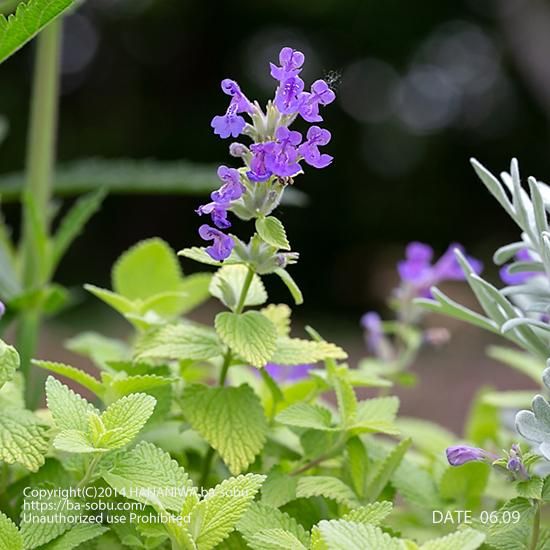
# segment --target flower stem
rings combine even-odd
[[[539,538],[540,530],[540,523],[541,509],[540,501],[537,500],[535,504],[536,511],[533,520],[532,536],[531,537],[530,550],[535,550],[537,546]]]
[[[55,156],[58,110],[59,68],[62,24],[59,20],[50,24],[37,38],[33,83],[26,166],[26,193],[34,203],[43,232],[47,233],[49,222],[48,213]],[[32,215],[27,204],[24,209],[23,218],[22,263],[22,276],[25,290],[30,290],[46,282],[42,280],[43,271],[37,268],[47,262],[47,258],[40,257],[40,248],[37,244],[36,232],[33,228]],[[17,342],[21,358],[21,369],[26,379],[27,393],[27,403],[32,407],[36,398],[36,388],[29,375],[30,361],[34,353],[41,316],[39,311],[24,312],[20,318],[18,329]]]
[[[93,458],[90,462],[84,476],[78,484],[77,487],[80,488],[86,487],[90,481],[102,455],[98,453]]]
[[[243,311],[247,295],[254,276],[254,272],[251,267],[248,267],[248,271],[243,285],[237,305],[234,312],[239,315]],[[200,481],[200,486],[204,487],[208,479],[210,472],[212,462],[215,452],[213,447],[209,447],[208,451],[204,459]],[[232,353],[230,349],[228,349],[225,354],[218,382],[218,386],[223,387],[225,384],[232,357]]]

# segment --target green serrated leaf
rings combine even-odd
[[[277,330],[277,334],[284,337],[289,335],[290,331],[290,324],[291,310],[287,304],[270,304],[261,310],[261,313],[269,319],[275,326]]]
[[[76,382],[101,397],[103,389],[100,381],[85,372],[63,363],[49,361],[33,360],[33,365],[70,379]]]
[[[398,539],[392,537],[377,527],[372,525],[342,520],[322,520],[317,527],[322,541],[329,550],[349,550],[353,548],[369,550],[403,550],[402,542]],[[312,550],[317,550],[318,547],[312,545]]]
[[[370,432],[378,432],[392,434],[400,433],[394,423],[399,406],[399,399],[394,396],[390,397],[384,397],[365,400],[358,403],[356,415],[352,423],[347,427],[354,434]]]
[[[11,381],[14,377],[16,372],[19,367],[20,361],[19,354],[13,346],[7,344],[2,340],[0,340],[0,389],[7,382]]]
[[[6,17],[0,14],[0,63],[9,57],[37,35],[40,31],[74,5],[74,0],[30,0],[27,2],[22,2],[18,5],[15,13]]]
[[[308,534],[302,526],[292,517],[276,508],[262,503],[253,502],[238,523],[237,528],[249,545],[254,548],[254,535],[262,530],[271,529],[279,529],[294,536],[299,542],[307,547],[309,544],[309,538]]]
[[[65,347],[70,351],[88,358],[98,367],[102,369],[106,368],[108,362],[119,361],[123,361],[129,357],[129,351],[126,345],[120,340],[106,337],[100,334],[93,332],[83,332],[65,342]]]
[[[279,336],[276,341],[276,348],[270,360],[273,363],[289,366],[314,363],[328,359],[347,359],[347,353],[339,347],[334,344],[324,341],[316,342],[316,341],[291,338],[284,336]]]
[[[102,413],[101,418],[106,429],[114,432],[112,437],[108,442],[108,448],[113,449],[120,448],[133,440],[143,427],[152,414],[155,407],[156,401],[152,396],[141,393],[135,393],[126,396],[118,400],[111,405]]]
[[[164,292],[178,292],[182,276],[180,267],[175,253],[166,242],[158,238],[153,238],[139,242],[122,254],[113,266],[112,277],[113,290],[129,300],[146,299]]]
[[[209,265],[218,266],[222,265],[222,263],[214,259],[206,252],[204,247],[192,247],[190,248],[186,248],[178,251],[177,255],[186,257],[195,261]]]
[[[233,474],[237,474],[246,470],[263,447],[266,439],[267,429],[267,421],[260,401],[250,386],[243,384],[237,388],[231,387],[214,388],[200,385],[189,386],[185,388],[182,399],[182,407],[185,415],[193,428],[203,436],[206,440],[219,454]]]
[[[484,533],[469,528],[465,528],[457,531],[451,534],[437,539],[431,540],[423,544],[420,548],[422,550],[454,550],[458,549],[463,550],[477,550],[483,543],[486,537]]]
[[[516,488],[519,496],[526,498],[533,499],[541,499],[542,495],[544,480],[539,477],[533,477],[530,479],[525,481],[521,481],[517,483]]]
[[[252,549],[259,550],[287,550],[290,548],[294,550],[307,550],[307,547],[302,544],[294,534],[279,528],[270,528],[268,529],[263,529],[252,536],[249,540],[249,544]]]
[[[23,550],[23,540],[16,525],[5,514],[0,511],[0,550]]]
[[[215,323],[216,330],[222,341],[236,353],[256,367],[263,367],[270,359],[275,351],[276,339],[276,329],[272,322],[259,312],[255,311],[248,311],[240,314],[225,312],[220,313],[216,316]]]
[[[291,501],[296,499],[296,491],[297,481],[296,477],[287,474],[277,469],[273,469],[268,475],[262,486],[262,490],[261,503],[274,508],[278,508]]]
[[[298,479],[296,494],[297,498],[308,498],[314,496],[321,496],[346,505],[352,508],[358,507],[359,503],[352,489],[341,480],[333,477],[325,476],[305,476]]]
[[[361,499],[364,495],[366,484],[367,475],[368,459],[365,447],[363,443],[359,437],[351,437],[346,443],[346,463],[348,472],[355,491]]]
[[[432,476],[426,469],[418,465],[406,456],[405,456],[400,464],[391,477],[390,481],[392,485],[411,507],[429,510],[444,509],[445,503],[441,498],[436,484]]]
[[[225,265],[218,270],[212,278],[209,288],[211,295],[219,299],[225,306],[234,311],[238,305],[240,296],[250,269],[243,265]],[[254,274],[244,302],[244,307],[261,305],[266,302],[268,296],[262,281],[258,275]]]
[[[140,442],[136,447],[124,453],[118,457],[112,469],[102,475],[106,482],[119,493],[131,499],[146,504],[150,504],[159,511],[164,509],[179,513],[183,510],[192,508],[198,501],[197,493],[184,469],[163,450],[148,442]]]
[[[469,505],[477,502],[486,487],[489,475],[489,465],[478,462],[471,462],[460,466],[447,468],[441,477],[439,484],[440,491],[442,498],[464,501]]]
[[[85,284],[84,287],[87,291],[91,293],[111,307],[121,314],[124,315],[137,312],[138,307],[132,301],[121,295],[111,291],[89,284]]]
[[[266,476],[254,474],[249,474],[225,480],[217,486],[213,490],[207,497],[194,507],[191,513],[189,529],[199,550],[209,550],[214,548],[232,532],[250,505]]]
[[[370,502],[377,499],[401,463],[411,443],[411,439],[405,439],[400,442],[388,453],[384,459],[377,463],[369,480],[365,494]]]
[[[263,218],[257,218],[255,226],[260,237],[267,243],[280,249],[286,250],[290,250],[290,245],[287,238],[285,229],[282,223],[276,218],[272,216],[270,216]]]
[[[102,525],[90,523],[82,523],[76,525],[59,537],[43,546],[40,550],[72,550],[80,547],[85,543],[94,539],[109,531],[108,527]]]
[[[188,324],[180,324],[176,325],[166,325],[156,331],[152,331],[142,336],[136,343],[134,359],[138,361],[146,361],[151,359],[166,360],[205,360],[223,355],[223,350],[220,341],[215,332],[211,328]]]
[[[321,406],[300,402],[287,407],[277,415],[276,420],[281,423],[286,425],[319,430],[328,431],[336,429],[332,424],[332,416],[331,411]]]

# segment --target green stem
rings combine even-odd
[[[36,54],[34,70],[26,165],[26,192],[35,204],[44,233],[47,233],[49,222],[48,212],[51,193],[51,184],[54,167],[58,112],[59,68],[62,26],[62,21],[54,21],[37,37]],[[17,343],[21,357],[21,368],[27,383],[27,403],[32,407],[36,398],[36,390],[29,374],[30,362],[35,350],[40,320],[40,311],[23,312],[19,322]],[[43,272],[38,267],[47,262],[47,258],[40,258],[32,226],[31,216],[27,205],[23,213],[22,266],[22,276],[25,290],[30,290],[44,283],[42,279]]]
[[[347,440],[347,435],[344,433],[338,440],[331,449],[308,462],[302,466],[294,470],[290,474],[291,476],[295,476],[300,474],[320,464],[324,461],[331,458],[336,455],[339,454],[345,445]]]
[[[78,484],[76,488],[82,488],[87,486],[90,481],[102,455],[97,453],[90,462],[84,476]]]
[[[531,537],[530,550],[536,550],[539,538],[540,530],[540,522],[541,510],[540,501],[537,500],[535,505],[536,511],[533,520],[532,536]]]
[[[240,295],[235,311],[236,315],[242,313],[245,305],[246,298],[255,273],[249,266],[248,270]],[[208,479],[210,473],[212,462],[215,452],[212,446],[210,447],[204,459],[200,481],[200,486],[204,487]],[[224,360],[222,365],[218,382],[218,386],[223,387],[225,384],[232,357],[231,349],[228,349],[224,356]]]

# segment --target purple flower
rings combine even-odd
[[[218,202],[212,202],[207,204],[199,206],[196,212],[200,217],[204,214],[210,214],[212,221],[217,227],[221,229],[225,229],[231,227],[231,224],[227,218],[227,205],[221,204],[216,203]]]
[[[514,285],[521,284],[533,277],[541,273],[535,272],[525,272],[511,273],[509,270],[509,266],[504,266],[498,271],[503,282],[508,285]],[[534,260],[527,248],[522,248],[515,255],[516,260],[528,262]]]
[[[313,126],[308,129],[307,136],[307,141],[298,148],[299,153],[303,156],[305,162],[311,166],[318,168],[323,168],[329,165],[332,161],[333,157],[327,154],[321,154],[318,147],[328,144],[331,138],[330,132],[317,126]]]
[[[253,154],[250,164],[250,169],[247,173],[247,177],[252,181],[257,182],[262,182],[266,181],[271,177],[272,173],[266,166],[267,159],[272,152],[275,146],[274,142],[251,144],[250,149]]]
[[[235,112],[240,113],[245,112],[250,114],[253,113],[253,108],[250,102],[242,92],[238,84],[234,81],[230,79],[224,79],[221,83],[221,87],[224,93],[232,97],[231,103],[236,105],[237,111]]]
[[[304,82],[297,76],[292,76],[281,82],[276,91],[274,103],[281,114],[294,114],[301,108],[302,100],[302,94],[304,87]]]
[[[280,383],[292,382],[307,378],[309,372],[313,367],[312,365],[304,364],[303,365],[287,366],[270,363],[268,363],[264,368],[272,378]]]
[[[199,229],[199,234],[204,240],[213,241],[211,246],[206,247],[206,251],[214,260],[221,261],[229,257],[234,246],[234,241],[232,237],[206,224],[202,224]]]
[[[6,307],[4,303],[1,300],[0,303],[0,318],[3,317],[6,311]]]
[[[280,67],[270,62],[271,76],[281,82],[291,77],[296,76],[300,73],[305,58],[303,53],[286,46],[280,52],[279,57]]]
[[[272,152],[265,158],[265,165],[268,170],[279,177],[289,177],[298,173],[302,169],[298,162],[298,153],[296,146],[301,142],[302,138],[301,134],[296,131],[291,131],[286,127],[279,127],[276,132],[277,143],[272,148]]]
[[[325,106],[333,102],[335,98],[335,93],[324,80],[317,80],[312,84],[310,93],[302,93],[299,111],[300,115],[308,122],[320,122],[323,120],[319,113],[319,106],[321,105]]]
[[[221,116],[219,115],[214,117],[211,122],[211,126],[214,130],[214,133],[222,138],[235,137],[239,136],[245,127],[246,123],[243,117],[237,114],[238,107],[237,103],[231,103],[226,111],[225,115]]]
[[[444,281],[451,280],[464,280],[465,276],[454,254],[455,249],[463,250],[463,246],[456,244],[451,244],[445,253],[432,266],[433,249],[427,244],[412,241],[406,248],[406,259],[399,262],[397,267],[401,279],[413,287],[418,296],[427,297],[431,296],[430,288]],[[468,261],[477,275],[482,271],[482,263],[471,257],[467,257]]]
[[[508,459],[506,468],[512,473],[515,477],[523,479],[528,479],[529,475],[526,469],[524,464],[521,450],[518,444],[513,444],[508,454]]]
[[[217,174],[221,181],[224,182],[221,188],[211,194],[212,201],[222,204],[227,204],[234,200],[239,199],[245,191],[245,187],[240,180],[240,174],[237,169],[227,167],[223,165],[218,168]]]
[[[484,461],[488,459],[493,459],[492,455],[483,449],[462,445],[447,447],[446,452],[447,460],[451,466],[459,466],[472,461]]]

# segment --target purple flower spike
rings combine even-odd
[[[304,82],[297,76],[292,76],[281,82],[276,91],[274,103],[281,114],[295,114],[299,110],[302,100],[302,94],[304,87]]]
[[[333,102],[335,98],[335,93],[324,80],[317,80],[312,85],[311,92],[302,94],[302,100],[299,111],[300,115],[308,122],[320,122],[323,120],[319,113],[319,106],[321,105],[325,106]]]
[[[301,68],[304,62],[305,58],[304,54],[301,52],[288,47],[284,47],[279,54],[279,61],[281,66],[279,67],[270,62],[271,74],[272,77],[281,82],[290,77],[296,76],[301,72]]]
[[[275,145],[272,141],[267,143],[253,144],[249,147],[253,154],[250,164],[250,171],[247,172],[247,176],[251,181],[258,182],[262,182],[266,181],[271,177],[272,173],[267,167],[266,163],[273,150]]]
[[[406,247],[406,259],[398,263],[397,267],[401,280],[413,287],[416,295],[423,297],[431,297],[430,287],[448,280],[464,280],[465,276],[454,254],[455,249],[463,250],[463,246],[456,244],[450,245],[446,252],[432,266],[433,249],[424,243],[412,242]],[[468,261],[477,275],[481,272],[483,267],[481,262],[471,257],[467,256]]]
[[[447,460],[451,466],[459,466],[472,461],[484,461],[492,458],[492,455],[483,449],[462,445],[457,446],[447,447],[446,452]]]
[[[381,319],[379,314],[375,312],[368,312],[361,317],[361,325],[366,332],[367,347],[372,353],[377,354],[379,347],[384,338]]]
[[[214,260],[221,261],[229,257],[234,246],[234,241],[232,237],[206,224],[202,224],[199,229],[199,234],[204,240],[213,241],[211,246],[206,247],[206,251]]]
[[[214,133],[224,139],[230,137],[237,137],[241,134],[245,127],[246,123],[243,117],[237,114],[238,110],[238,103],[231,103],[223,116],[218,115],[213,118],[211,122],[211,126],[214,130]]]
[[[287,366],[270,363],[268,363],[264,368],[273,379],[280,383],[293,382],[307,378],[308,375],[313,366],[308,364],[291,366]]]
[[[333,157],[327,154],[323,154],[320,152],[318,147],[328,144],[330,142],[331,136],[330,132],[317,126],[313,126],[308,129],[307,136],[307,141],[298,148],[299,153],[301,154],[307,164],[316,168],[323,168],[329,165],[332,161]]]

